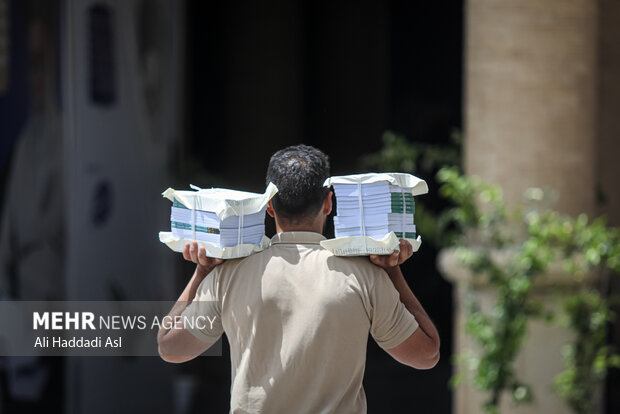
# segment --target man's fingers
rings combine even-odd
[[[195,241],[194,240],[191,244],[189,252],[190,253],[191,261],[192,261],[197,264],[199,263],[198,258],[198,253],[197,242]]]
[[[402,264],[405,261],[411,256],[413,252],[411,244],[405,240],[401,240],[399,244],[399,249],[395,250],[392,254],[386,255],[377,255],[375,254],[369,255],[369,258],[372,263],[386,269]]]
[[[400,263],[402,263],[408,259],[411,255],[411,248],[410,243],[406,242],[405,240],[401,240],[401,250]]]
[[[390,255],[388,260],[390,267],[392,267],[398,265],[399,258],[400,254],[400,251],[397,250]]]
[[[375,255],[377,254],[369,256],[372,263],[383,268],[388,267],[389,265],[388,260],[390,256],[380,255]]]
[[[203,266],[216,266],[224,262],[224,260],[220,258],[215,258],[206,256],[206,249],[203,247],[199,247],[198,252],[198,256],[199,264]]]
[[[206,250],[204,247],[200,247],[198,251],[198,259],[200,264],[204,266],[206,266],[210,263],[208,263],[208,259],[206,256]]]
[[[413,252],[412,246],[411,245],[407,240],[401,239],[400,238],[399,244],[401,253],[399,257],[398,264],[402,264],[403,263],[412,256]]]
[[[185,260],[190,261],[191,261],[190,253],[189,252],[190,245],[191,244],[187,243],[184,245],[183,252],[183,256]]]
[[[392,254],[386,255],[379,255],[373,254],[369,256],[370,261],[374,264],[379,266],[385,269],[399,265],[400,250],[395,250]]]

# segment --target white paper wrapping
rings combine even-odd
[[[321,246],[328,250],[337,256],[364,256],[372,254],[386,255],[394,252],[399,246],[399,239],[394,232],[390,232],[383,239],[378,240],[368,236],[352,236],[330,239],[320,242]],[[404,188],[411,188],[411,194],[415,196],[428,193],[428,184],[423,180],[410,174],[402,173],[366,173],[351,175],[330,177],[324,182],[324,186],[328,187],[334,184],[368,184],[383,181],[387,181],[391,184]],[[416,239],[405,239],[411,244],[414,253],[418,250],[422,242],[421,237],[418,235]]]
[[[387,181],[391,184],[406,188],[411,188],[411,194],[415,196],[428,193],[428,184],[423,180],[410,174],[402,173],[366,173],[364,174],[360,174],[330,177],[324,182],[324,186],[328,187],[334,184],[367,184],[382,181]]]
[[[249,244],[244,244],[228,247],[220,247],[212,243],[198,240],[197,243],[199,247],[204,247],[206,251],[206,256],[216,258],[229,259],[245,257],[268,248],[271,240],[264,235],[259,245]],[[159,240],[175,252],[182,252],[185,244],[193,242],[193,240],[185,238],[178,238],[170,232],[159,232]]]
[[[247,215],[260,212],[277,192],[277,187],[270,182],[264,194],[260,194],[219,188],[203,189],[197,188],[197,191],[180,191],[169,188],[161,194],[171,201],[175,200],[190,209],[213,212],[222,220],[235,215]],[[270,238],[263,236],[259,244],[243,244],[227,247],[221,247],[216,244],[200,240],[197,241],[198,246],[205,248],[207,257],[230,259],[248,256],[253,253],[261,251],[269,246]],[[180,238],[169,232],[159,232],[159,240],[175,252],[182,252],[185,244],[195,241],[187,238]]]
[[[188,208],[197,210],[213,212],[222,220],[234,215],[246,215],[259,212],[277,192],[277,188],[274,183],[269,183],[264,194],[260,194],[220,188],[202,189],[195,191],[176,190],[169,188],[162,193],[162,195],[172,201],[176,200]]]
[[[393,232],[389,232],[381,241],[368,236],[353,236],[343,237],[325,240],[320,242],[320,245],[337,256],[367,256],[372,254],[385,255],[391,254],[399,248],[399,239]],[[418,250],[421,244],[421,237],[418,235],[416,239],[406,239],[412,246],[414,253]]]

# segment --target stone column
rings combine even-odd
[[[465,169],[468,174],[477,175],[489,182],[501,186],[508,205],[515,206],[521,201],[524,190],[531,186],[557,190],[560,198],[555,208],[571,215],[595,212],[597,140],[597,55],[599,2],[590,0],[467,0],[466,17],[465,84]],[[562,370],[561,345],[570,340],[570,331],[533,321],[530,325],[526,343],[516,362],[518,377],[532,386],[535,396],[534,404],[513,408],[508,394],[503,397],[501,414],[539,412],[558,414],[572,412],[549,390],[553,377]],[[471,275],[461,267],[449,251],[444,251],[440,259],[440,267],[447,278],[455,283],[455,305],[456,353],[473,346],[464,329],[465,312],[463,304],[466,286],[471,285]],[[469,385],[463,385],[455,393],[454,413],[461,414],[481,412],[480,404],[485,399]],[[568,281],[560,269],[540,279],[548,281],[534,288],[533,295],[540,295],[545,302],[551,303],[547,287]],[[493,293],[479,284],[473,289],[482,306],[490,306],[494,299]]]
[[[467,4],[465,78],[466,89],[465,110],[465,164],[467,173],[477,175],[503,188],[507,202],[513,204],[519,202],[525,189],[534,186],[558,190],[560,197],[558,209],[569,214],[594,211],[595,191],[595,145],[597,49],[597,0],[469,0]]]

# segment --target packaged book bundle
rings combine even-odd
[[[173,202],[171,210],[171,232],[160,232],[159,237],[161,242],[169,246],[172,250],[180,252],[186,243],[196,240],[200,246],[205,247],[208,257],[233,258],[247,256],[268,246],[269,240],[264,234],[264,215],[267,203],[277,191],[276,186],[270,183],[264,194],[259,194],[226,189],[201,189],[194,186],[195,191],[179,191],[169,188],[162,195]]]
[[[264,219],[265,207],[257,213],[240,216],[230,216],[222,221],[214,212],[209,212],[192,210],[175,200],[171,212],[171,222],[172,234],[178,237],[211,242],[222,247],[230,247],[239,244],[259,244],[264,234]]]
[[[335,238],[320,243],[336,255],[344,256],[378,254],[390,254],[398,245],[400,238],[408,239],[415,251],[420,247],[421,239],[416,233],[414,221],[415,205],[414,196],[428,192],[428,186],[424,181],[410,174],[396,173],[371,173],[355,175],[332,177],[325,182],[325,186],[333,186],[336,198],[336,214],[334,218]]]
[[[411,189],[402,188],[385,181],[378,182],[360,185],[354,184],[334,184],[333,186],[337,201],[337,214],[334,218],[335,231],[336,237],[353,236],[369,236],[381,239],[392,230],[398,238],[415,238],[414,212],[415,206]]]

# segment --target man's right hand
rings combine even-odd
[[[171,362],[183,362],[193,358],[199,355],[212,345],[197,338],[192,334],[184,329],[179,329],[168,326],[161,326],[157,336],[159,353],[164,360]],[[218,265],[223,263],[224,259],[207,257],[205,247],[199,248],[197,242],[193,241],[184,245],[183,252],[183,257],[197,265],[194,274],[168,315],[173,318],[179,317],[196,296],[197,291],[201,283],[208,274]]]
[[[206,250],[203,246],[199,248],[197,242],[194,241],[190,243],[186,243],[183,249],[183,256],[185,260],[190,261],[198,265],[196,271],[199,277],[203,278],[218,265],[224,262],[225,259],[208,257],[206,255]]]

